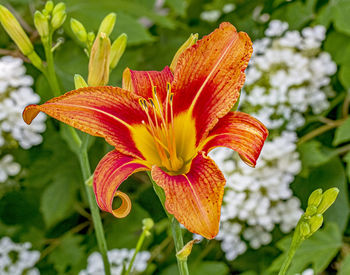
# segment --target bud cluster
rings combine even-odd
[[[323,220],[323,213],[333,204],[337,197],[340,189],[335,188],[331,188],[322,193],[322,189],[318,189],[314,191],[310,196],[308,200],[308,204],[307,208],[305,212],[302,216],[300,220],[298,225],[300,238],[303,240],[308,238],[312,235],[322,226]]]

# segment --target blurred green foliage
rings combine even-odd
[[[199,32],[199,36],[209,33],[223,21],[228,21],[251,36],[252,40],[262,37],[268,22],[261,20],[261,15],[268,14],[270,18],[287,21],[292,29],[300,29],[309,25],[321,24],[327,27],[327,36],[324,46],[338,66],[338,72],[332,79],[332,85],[338,96],[349,99],[350,79],[350,0],[297,0],[293,1],[275,0],[229,1],[211,0],[166,0],[164,5],[169,13],[163,15],[155,6],[155,0],[72,0],[66,1],[68,18],[54,40],[63,37],[65,41],[55,52],[56,70],[65,92],[74,88],[73,76],[77,73],[87,78],[88,60],[82,48],[70,29],[69,20],[73,17],[82,22],[88,31],[97,31],[101,19],[110,12],[118,13],[115,31],[111,35],[112,40],[122,33],[128,34],[128,47],[117,68],[111,75],[110,85],[120,86],[122,73],[125,68],[148,70],[158,70],[169,64],[178,47],[193,33]],[[43,253],[38,266],[43,274],[76,274],[86,267],[86,260],[89,254],[97,249],[87,202],[83,190],[79,165],[68,145],[60,136],[58,122],[48,118],[43,144],[26,151],[19,148],[14,155],[23,168],[19,178],[19,186],[0,196],[0,235],[6,235],[17,241],[30,241],[34,247]],[[340,191],[339,198],[325,215],[325,227],[303,244],[292,264],[290,275],[312,266],[318,273],[328,268],[329,274],[336,274],[335,266],[340,268],[339,274],[350,274],[349,244],[350,230],[348,223],[349,206],[350,152],[343,149],[350,142],[350,122],[349,117],[343,125],[298,146],[304,168],[291,186],[305,208],[310,193],[317,188],[337,187]],[[142,218],[152,217],[156,223],[152,237],[147,239],[143,248],[152,252],[152,265],[144,274],[177,274],[173,243],[168,242],[170,231],[164,219],[165,215],[145,174],[135,174],[122,185],[120,189],[132,195],[133,208],[129,216],[118,220],[103,212],[103,219],[109,248],[134,248],[141,231]],[[218,241],[203,242],[195,246],[189,260],[190,273],[197,275],[216,274],[221,275],[230,274],[276,274],[290,241],[290,236],[284,237],[278,229],[274,231],[274,240],[271,244],[256,251],[250,250],[232,262],[226,261]],[[33,30],[32,21],[33,11],[43,7],[44,1],[14,0],[8,1],[0,0],[1,4],[12,6]],[[35,90],[44,102],[52,97],[46,79],[28,64],[28,71],[35,79]],[[199,19],[202,11],[214,8],[219,9],[229,2],[235,5],[235,9],[219,18],[218,22],[210,23]],[[90,150],[90,161],[94,168],[103,155],[111,149],[102,140],[96,139]],[[341,119],[343,100],[332,106],[325,115],[334,120]],[[319,122],[310,120],[298,133],[300,137],[321,126]],[[13,50],[14,46],[0,27],[0,47]],[[34,38],[37,51],[43,53],[39,39]],[[152,22],[147,28],[140,23],[140,18]],[[188,232],[184,240],[193,238]]]

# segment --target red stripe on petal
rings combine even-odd
[[[30,123],[40,111],[44,112],[52,117],[61,121],[89,134],[105,138],[107,142],[116,147],[119,151],[142,159],[142,155],[136,147],[132,137],[131,131],[134,125],[140,125],[142,120],[146,120],[146,116],[138,101],[138,96],[117,87],[88,87],[69,92],[59,97],[50,100],[44,104],[40,105],[31,105],[26,108],[23,113],[23,117],[26,123]]]
[[[156,86],[157,96],[162,103],[165,100],[167,91],[166,88],[167,82],[171,83],[173,80],[173,75],[171,71],[167,65],[162,71],[135,71],[128,68],[124,70],[123,77],[123,89],[131,91],[138,95],[143,97],[146,99],[153,98],[152,89],[153,86]]]
[[[218,234],[222,200],[224,191],[225,179],[223,175],[214,162],[209,157],[205,157],[199,153],[196,158],[193,159],[190,171],[185,175],[172,176],[157,167],[153,167],[152,172],[152,177],[157,184],[164,189],[166,198],[165,205],[168,212],[174,215],[176,219],[186,227],[190,231],[201,235],[208,239],[214,238]]]
[[[204,37],[193,46],[184,52],[180,57],[174,73],[173,89],[174,95],[174,113],[177,114],[189,109],[196,121],[197,135],[197,144],[207,136],[209,130],[213,128],[220,118],[227,114],[239,97],[239,91],[243,85],[245,80],[245,76],[244,71],[246,68],[252,52],[252,44],[250,39],[247,34],[242,32],[238,33],[233,25],[227,22],[221,24],[219,28],[207,36]]]
[[[207,152],[216,147],[227,147],[238,152],[243,160],[249,165],[254,167],[259,156],[264,143],[268,135],[268,131],[262,123],[246,113],[238,112],[229,112],[227,115],[220,119],[207,138],[204,142],[203,150]]]
[[[132,174],[139,171],[147,170],[147,167],[137,162],[135,158],[125,155],[115,150],[114,150],[105,155],[104,158],[99,163],[94,173],[93,185],[97,203],[102,210],[112,213],[115,216],[119,218],[127,215],[130,210],[130,202],[124,193],[117,190],[121,183],[125,180]],[[116,195],[120,196],[124,204],[122,204],[120,208],[116,210],[112,209],[113,200]]]

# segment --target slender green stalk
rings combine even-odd
[[[104,231],[100,215],[99,209],[96,203],[92,186],[84,184],[88,199],[95,230],[98,246],[103,260],[105,272],[106,275],[111,275],[110,269],[110,265],[108,260],[107,251],[108,251],[107,246],[106,240],[104,235]],[[84,180],[85,182],[89,179],[91,175],[91,171],[86,148],[82,144],[81,150],[79,155],[79,159]]]
[[[108,259],[107,252],[108,250],[101,219],[99,209],[96,203],[92,186],[84,184],[85,189],[88,199],[95,231],[96,236],[99,249],[103,260],[105,272],[106,275],[111,275],[110,266]],[[78,156],[83,176],[85,183],[91,176],[91,171],[89,162],[88,158],[87,147],[89,136],[87,135],[84,136],[83,140],[81,140],[75,129],[71,128],[71,130],[67,132],[71,135],[71,139],[75,141],[76,147],[80,149]],[[54,66],[53,54],[51,50],[52,38],[52,33],[50,33],[47,43],[43,43],[44,45],[45,52],[47,64],[47,69],[44,74],[48,80],[50,87],[52,91],[55,96],[60,96],[60,88]]]
[[[301,240],[298,233],[296,231],[293,236],[291,245],[288,251],[287,257],[285,259],[278,274],[279,275],[284,275],[286,274],[294,256],[296,252],[302,241]],[[296,230],[299,230],[299,228],[297,224]]]
[[[172,231],[176,252],[177,253],[182,249],[184,245],[183,242],[183,238],[181,228],[179,222],[175,219],[173,215],[169,214],[165,208],[165,195],[163,189],[156,184],[153,180],[151,176],[150,172],[148,172],[149,178],[153,185],[153,187],[160,200],[163,207],[169,219]],[[189,273],[187,263],[187,258],[186,260],[182,260],[177,257],[178,268],[179,270],[180,275],[188,275]]]
[[[125,275],[129,275],[131,271],[133,264],[135,260],[136,256],[140,250],[142,246],[147,233],[147,230],[144,229],[138,240],[134,253],[130,262],[127,270],[125,274]]]

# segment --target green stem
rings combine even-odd
[[[173,217],[174,218],[169,218],[169,219],[171,223],[171,227],[174,241],[176,252],[177,253],[184,247],[183,240],[182,231],[179,222]],[[186,260],[182,260],[177,257],[177,262],[180,275],[189,275],[189,273],[187,263],[187,258]]]
[[[125,275],[129,275],[131,271],[133,264],[135,260],[136,256],[140,250],[142,246],[147,233],[147,230],[144,229],[138,241],[132,258],[130,262],[127,270],[125,274]]]
[[[94,193],[92,188],[93,187],[87,184],[84,184],[85,188],[88,198],[90,208],[93,222],[95,228],[95,232],[99,249],[103,260],[105,272],[106,275],[111,275],[110,269],[110,265],[108,260],[107,251],[108,251],[105,237],[99,209],[96,203]],[[86,182],[91,176],[91,171],[86,148],[82,146],[80,151],[79,158],[84,181]],[[83,143],[84,145],[84,140]]]
[[[286,274],[294,256],[297,250],[301,243],[299,231],[298,233],[299,228],[297,224],[296,230],[293,235],[293,237],[291,245],[288,251],[287,257],[286,258],[283,263],[279,272],[278,275],[284,275]]]
[[[56,74],[54,66],[54,62],[53,53],[51,50],[52,46],[52,33],[50,33],[50,34],[45,42],[43,41],[47,65],[47,69],[46,73],[44,73],[49,82],[49,84],[54,95],[55,96],[59,96],[60,94],[60,88]]]
[[[147,172],[148,175],[153,185],[153,187],[160,200],[163,207],[168,217],[169,221],[171,225],[172,233],[174,241],[176,252],[177,253],[182,249],[184,245],[183,242],[183,238],[181,228],[179,223],[175,218],[174,216],[168,213],[165,207],[165,195],[164,190],[155,183],[152,178],[150,172]],[[180,275],[188,275],[189,273],[187,263],[187,258],[186,260],[182,260],[177,257],[177,262]]]

